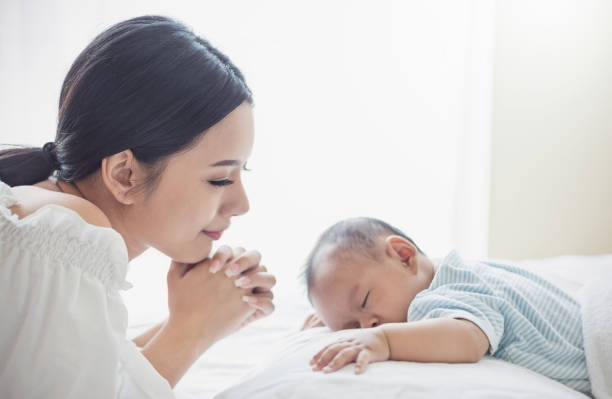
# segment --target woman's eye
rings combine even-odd
[[[213,185],[213,186],[217,186],[217,187],[229,185],[233,183],[235,181],[228,179],[223,179],[221,180],[209,180],[209,183]]]

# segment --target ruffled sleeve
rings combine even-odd
[[[126,338],[127,312],[119,292],[131,286],[125,281],[128,261],[127,250],[121,236],[112,229],[88,225],[76,212],[59,206],[47,205],[21,220],[9,210],[16,202],[10,188],[0,181],[0,312],[2,319],[0,326],[0,398],[174,398],[168,383],[153,367],[134,344]]]

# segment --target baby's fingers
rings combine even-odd
[[[312,369],[316,371],[320,370],[329,364],[332,359],[342,350],[346,347],[346,344],[340,343],[335,343],[328,346],[319,354],[314,357],[319,357],[315,361]]]
[[[363,373],[366,369],[369,363],[371,358],[371,354],[369,350],[365,349],[361,350],[357,356],[355,370],[355,374],[359,374]]]
[[[324,324],[317,314],[316,313],[312,313],[307,317],[302,326],[300,330],[300,331],[304,331],[304,330],[316,327],[324,326]]]
[[[314,355],[310,362],[310,365],[313,366],[318,362],[324,352],[333,344],[329,344],[324,347],[318,352]]]
[[[323,372],[328,373],[336,371],[344,366],[349,363],[354,362],[358,354],[361,349],[357,347],[347,347],[338,352],[335,357],[331,360],[327,366],[323,368]]]
[[[342,339],[340,339],[323,347],[321,350],[314,355],[310,362],[310,365],[313,365],[319,362],[319,361],[322,357],[331,347],[335,347],[346,342],[346,340]]]

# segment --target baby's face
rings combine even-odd
[[[362,254],[324,255],[320,256],[316,266],[310,295],[314,308],[327,326],[334,330],[373,327],[385,323],[406,322],[409,305],[417,293],[427,288],[433,275],[433,266],[427,257],[419,253],[410,260],[412,268],[396,257],[383,252],[381,259],[375,260]]]

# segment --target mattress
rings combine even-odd
[[[386,362],[371,364],[363,375],[354,375],[350,365],[336,373],[326,374],[312,372],[307,361],[327,342],[337,339],[337,334],[324,327],[301,332],[299,328],[311,309],[305,298],[304,290],[296,286],[282,290],[275,300],[277,309],[273,315],[250,325],[214,345],[196,362],[175,389],[178,398],[218,399],[241,398],[336,398],[340,397],[363,398],[379,397],[384,398],[408,397],[415,398],[457,397],[466,398],[584,398],[587,397],[557,382],[523,368],[499,360],[486,357],[476,364],[425,364],[406,362]],[[588,256],[577,255],[517,262],[494,260],[514,264],[535,272],[550,280],[571,294],[580,296],[582,287],[588,279],[612,268],[612,255]],[[128,301],[128,311],[151,316],[151,312],[137,307],[145,305],[144,301]],[[134,334],[148,326],[140,320],[129,330]]]

